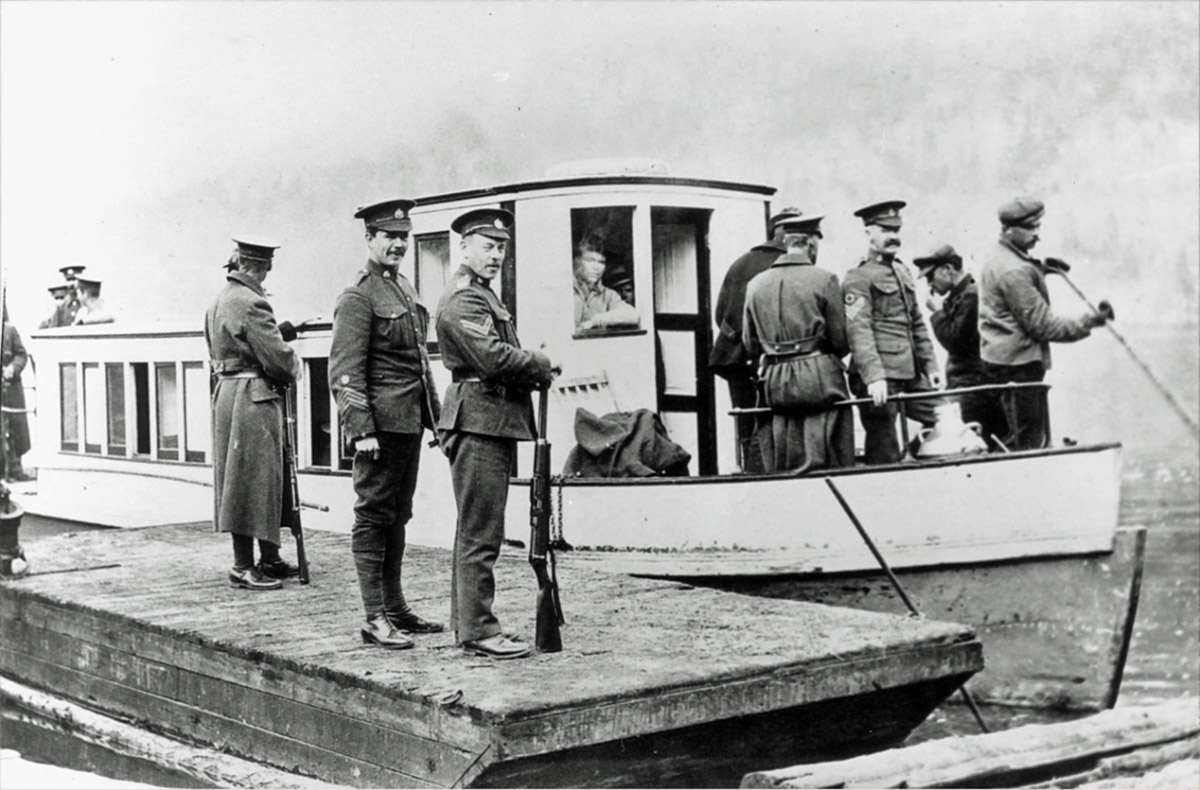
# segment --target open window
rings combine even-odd
[[[577,338],[637,332],[642,332],[635,287],[633,245],[633,206],[617,206],[573,209],[571,213],[572,255],[571,269],[574,291],[574,333]]]

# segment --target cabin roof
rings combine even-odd
[[[418,209],[426,206],[478,198],[569,187],[586,187],[618,184],[631,186],[642,185],[671,186],[722,190],[770,196],[775,194],[777,188],[765,185],[709,179],[639,174],[605,174],[571,177],[541,179],[417,197]]]

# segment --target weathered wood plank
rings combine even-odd
[[[128,718],[136,724],[156,732],[187,734],[197,741],[248,759],[264,761],[283,770],[316,776],[331,782],[359,787],[439,787],[421,777],[392,770],[250,726],[238,721],[214,715],[203,707],[178,702],[41,660],[37,657],[16,653],[0,645],[0,671],[34,687],[53,688],[69,698],[97,705],[102,701],[104,709]]]
[[[209,748],[204,748],[161,736],[57,698],[4,678],[0,678],[0,714],[6,719],[24,722],[84,741],[125,756],[147,761],[166,769],[192,778],[202,783],[236,787],[295,788],[303,790],[332,790],[338,786],[310,777],[289,773]]]
[[[1080,787],[1118,777],[1142,776],[1155,770],[1182,761],[1190,761],[1195,767],[1200,767],[1200,743],[1194,737],[1157,746],[1137,749],[1126,754],[1100,759],[1093,770],[1074,775],[1058,777],[1048,782],[1030,785],[1031,788],[1071,788]],[[1149,787],[1166,787],[1175,785],[1143,785]],[[1200,787],[1200,782],[1193,782],[1190,786]]]
[[[742,781],[742,787],[776,788],[889,787],[941,787],[1014,786],[1020,778],[1061,766],[1069,768],[1082,760],[1094,760],[1139,748],[1184,739],[1195,739],[1200,733],[1200,700],[1190,698],[1155,707],[1116,709],[1071,722],[1045,725],[1030,725],[1002,732],[943,739],[839,762],[826,762],[747,774]]]

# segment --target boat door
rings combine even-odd
[[[711,345],[710,266],[708,240],[710,210],[656,206],[651,208],[657,408],[672,438],[691,452],[695,461],[692,468],[702,475],[717,474],[715,409],[713,375],[707,370],[707,359]]]

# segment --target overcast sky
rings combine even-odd
[[[648,156],[666,160],[675,174],[771,184],[780,188],[777,200],[830,216],[822,263],[844,273],[864,247],[852,209],[894,195],[910,201],[906,254],[945,238],[972,258],[995,236],[995,206],[1014,194],[1039,193],[1049,204],[1043,253],[1084,260],[1091,270],[1078,276],[1099,296],[1125,297],[1134,316],[1196,317],[1196,264],[1200,251],[1200,68],[1197,3],[1091,2],[452,3],[4,2],[0,2],[0,249],[13,319],[29,332],[49,307],[45,290],[65,262],[82,262],[104,275],[106,296],[123,313],[158,318],[195,312],[198,326],[237,231],[284,238],[281,261],[302,278],[276,271],[269,285],[294,314],[330,312],[331,294],[363,261],[361,232],[350,216],[358,204],[379,196],[427,194],[539,177],[557,161],[610,156]]]

